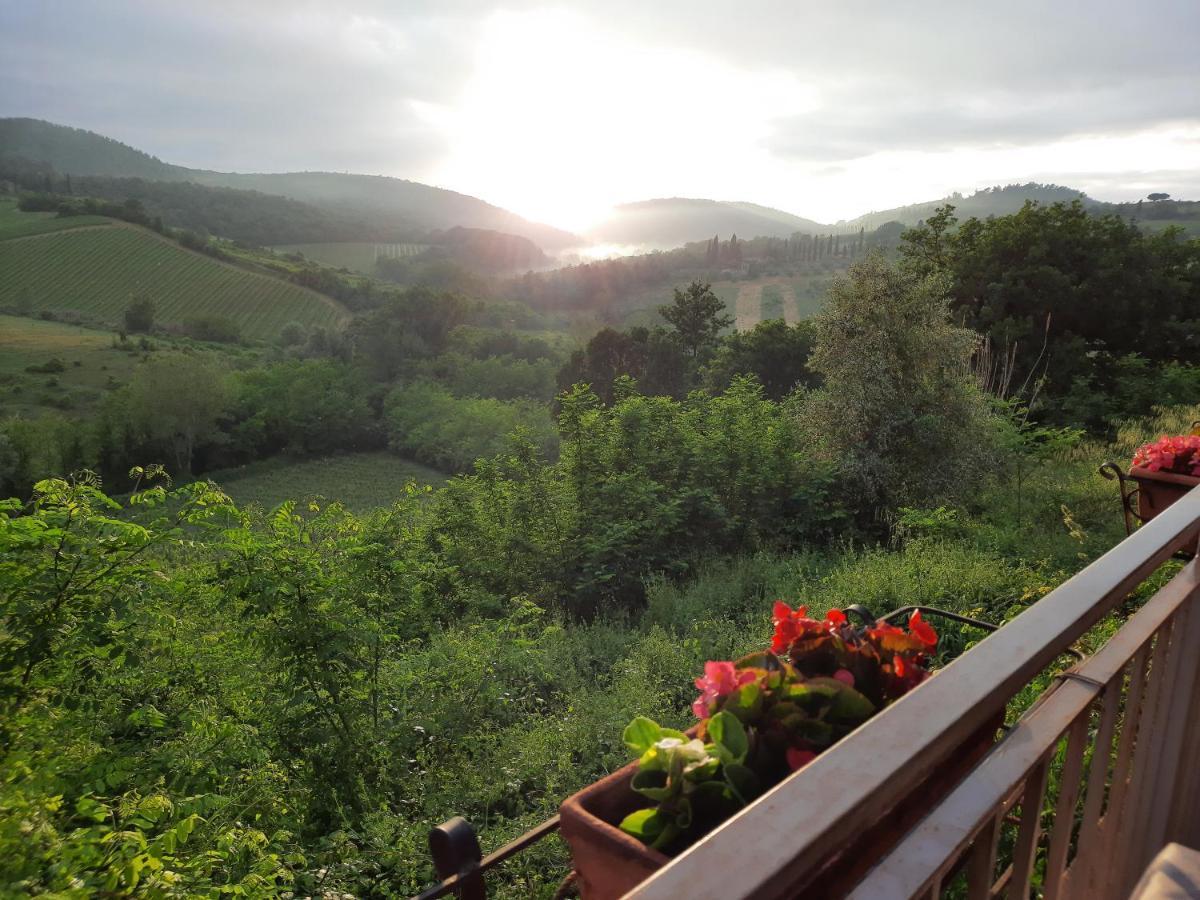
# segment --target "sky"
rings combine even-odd
[[[655,197],[681,196],[757,202],[825,222],[988,186],[1031,181],[1065,184],[1104,200],[1134,200],[1153,190],[1200,200],[1200,0],[954,0],[788,2],[639,0],[485,3],[456,0],[312,3],[145,0],[0,0],[0,116],[29,116],[97,131],[176,164],[228,171],[328,170],[394,175],[472,194],[538,221],[583,231],[615,204]]]

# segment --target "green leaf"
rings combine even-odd
[[[661,770],[641,770],[634,775],[631,781],[632,789],[655,801],[663,801],[673,793],[669,783],[667,773]]]
[[[651,843],[662,833],[669,821],[667,817],[661,814],[657,808],[646,808],[634,812],[626,816],[621,822],[619,826],[621,830],[636,837],[646,843]]]
[[[725,781],[743,806],[746,805],[761,792],[761,784],[759,778],[752,770],[745,766],[737,763],[731,763],[724,767]]]
[[[761,711],[763,700],[762,689],[756,681],[742,686],[728,696],[722,711],[731,713],[742,722],[749,722],[754,720]]]
[[[707,728],[709,737],[716,746],[718,755],[724,763],[734,762],[739,763],[744,760],[749,749],[749,743],[745,730],[737,717],[723,710],[709,720]]]
[[[622,737],[625,744],[631,751],[639,756],[643,755],[659,740],[663,737],[662,730],[659,725],[649,718],[642,716],[638,716],[624,729]]]
[[[832,678],[819,678],[808,681],[809,685],[833,692],[829,716],[843,722],[863,722],[875,712],[875,707],[868,698],[849,685]]]

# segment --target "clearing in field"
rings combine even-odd
[[[281,457],[255,462],[243,467],[212,472],[205,476],[215,482],[239,505],[255,504],[269,510],[288,499],[304,502],[319,498],[329,502],[336,501],[359,513],[389,505],[404,494],[406,484],[410,482],[438,487],[448,479],[443,473],[387,452],[380,451],[337,455],[328,458],[293,461]]]
[[[88,215],[61,217],[52,212],[23,212],[18,209],[15,199],[0,198],[0,240],[60,231],[84,226],[109,224],[111,220],[100,216]]]
[[[294,321],[306,326],[336,327],[348,318],[348,313],[330,298],[277,278],[250,272],[183,248],[148,231],[133,226],[109,225],[0,241],[0,307],[76,312],[98,322],[116,323],[133,296],[146,296],[155,301],[159,323],[181,323],[192,317],[206,315],[223,317],[236,322],[245,338],[272,340],[286,323]]]
[[[134,340],[121,345],[114,334],[69,324],[0,314],[0,414],[35,415],[56,409],[73,416],[96,407],[106,395],[124,385],[147,355]],[[158,339],[150,339],[151,356],[175,351]],[[194,349],[190,352],[227,353]]]

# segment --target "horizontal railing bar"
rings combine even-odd
[[[913,896],[945,862],[963,850],[1004,799],[1057,742],[1069,726],[1083,714],[1107,684],[1114,690],[1113,682],[1129,662],[1190,596],[1200,588],[1200,571],[1195,560],[1163,587],[1079,670],[1086,680],[1066,679],[1035,709],[1025,715],[1003,740],[957,788],[865,877],[850,896],[860,898]]]
[[[789,897],[815,876],[832,852],[878,818],[878,811],[891,809],[992,717],[1024,686],[1179,549],[1195,541],[1200,525],[1200,491],[1193,490],[1135,533],[923,684],[844,738],[833,751],[821,755],[688,849],[627,896],[644,900],[685,896],[696,898]]]

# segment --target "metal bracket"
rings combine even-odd
[[[482,855],[476,832],[471,824],[463,817],[457,816],[431,829],[429,836],[429,847],[437,875],[444,881],[455,877],[454,890],[458,897],[468,900],[482,900],[487,896],[480,865]]]
[[[1131,482],[1122,467],[1111,461],[1107,461],[1098,468],[1098,473],[1106,479],[1117,481],[1121,502],[1126,535],[1130,537],[1135,529],[1134,523],[1140,524],[1145,521],[1137,512],[1137,498],[1139,491],[1138,487],[1129,487]]]

